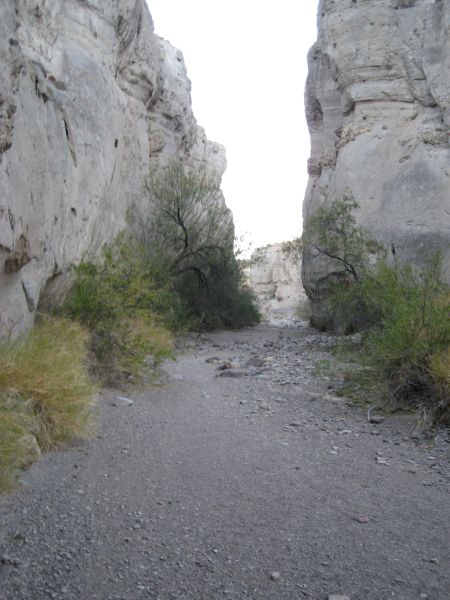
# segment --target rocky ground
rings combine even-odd
[[[279,600],[320,599],[382,600],[445,599],[450,597],[449,528],[449,431],[441,430],[426,438],[412,439],[412,417],[391,416],[381,423],[368,423],[366,411],[335,395],[337,383],[319,368],[331,359],[327,349],[331,339],[304,326],[285,328],[264,326],[239,332],[224,332],[190,339],[176,362],[168,362],[160,385],[125,396],[111,389],[101,393],[97,431],[90,440],[77,443],[60,452],[49,454],[23,476],[18,492],[0,501],[0,599],[132,600],[137,599],[182,600]]]

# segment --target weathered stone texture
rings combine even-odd
[[[249,284],[255,293],[259,308],[264,318],[269,319],[288,319],[295,315],[300,304],[306,299],[301,280],[301,264],[297,255],[283,250],[283,244],[273,244],[264,247],[258,248],[252,253],[251,262],[248,277]]]
[[[394,251],[397,259],[416,263],[424,251],[443,250],[446,276],[450,279],[450,153],[449,144],[450,120],[450,3],[446,0],[321,0],[318,15],[318,40],[309,53],[309,73],[306,88],[306,112],[311,138],[310,176],[303,209],[305,222],[322,204],[341,197],[350,190],[361,207],[354,216],[370,235]],[[327,291],[315,289],[320,274],[306,252],[303,263],[303,283],[315,310],[320,312],[321,299]]]
[[[33,0],[6,0],[0,4],[0,336],[16,335],[31,325],[41,293],[50,281],[54,282],[87,252],[95,252],[124,228],[128,207],[141,201],[144,178],[168,156],[177,155],[191,161],[210,161],[215,168],[225,169],[224,148],[208,141],[202,129],[198,127],[191,108],[190,84],[181,52],[154,34],[153,25],[145,0]]]

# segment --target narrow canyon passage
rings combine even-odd
[[[445,430],[430,440],[412,441],[409,420],[395,416],[380,425],[369,424],[363,412],[330,393],[326,381],[317,379],[315,364],[326,356],[327,337],[304,326],[288,329],[260,326],[251,330],[218,333],[194,338],[176,362],[167,362],[165,381],[142,392],[129,395],[132,405],[116,399],[119,394],[111,390],[101,394],[97,431],[89,441],[79,442],[61,452],[49,454],[23,476],[19,492],[0,500],[0,599],[132,600],[137,599],[183,600],[248,599],[268,600],[326,599],[334,594],[355,600],[420,599],[444,600],[450,591],[449,566],[448,438]]]

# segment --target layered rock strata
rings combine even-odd
[[[322,205],[351,192],[360,206],[354,215],[371,237],[384,244],[392,259],[418,264],[426,253],[436,250],[443,251],[445,276],[450,280],[450,9],[448,0],[320,0],[318,16],[318,39],[308,55],[309,69],[305,95],[307,119],[311,137],[311,155],[308,166],[310,176],[303,209],[305,222]],[[330,265],[319,265],[305,250],[303,265],[303,283],[312,303],[314,313],[319,317],[327,289],[320,282]]]
[[[306,299],[301,280],[301,261],[297,254],[284,250],[283,244],[272,244],[255,250],[252,254],[248,277],[250,287],[254,290],[259,308],[263,317],[271,321],[288,320],[295,316],[299,307]]]
[[[191,107],[190,84],[181,52],[156,35],[145,0],[33,0],[5,0],[0,7],[0,337],[16,335],[30,327],[43,290],[49,290],[86,253],[95,252],[126,226],[127,212],[132,204],[145,208],[143,183],[149,172],[170,156],[178,156],[192,163],[208,163],[221,175],[225,168],[224,148],[208,140],[203,130],[198,127]]]

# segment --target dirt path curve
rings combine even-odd
[[[351,600],[423,599],[442,600],[450,599],[448,460],[449,439],[444,431],[431,440],[412,441],[404,420],[393,418],[378,426],[369,424],[362,413],[331,394],[314,379],[313,364],[324,355],[324,339],[306,327],[280,330],[261,326],[251,331],[213,334],[196,340],[195,347],[167,367],[167,383],[135,395],[131,406],[114,406],[116,394],[112,391],[102,394],[98,433],[94,439],[46,456],[24,476],[19,492],[0,501],[0,599],[132,600],[137,599],[184,600],[277,600],[326,599],[333,594],[347,595]],[[231,359],[230,370],[216,370],[226,359]]]

